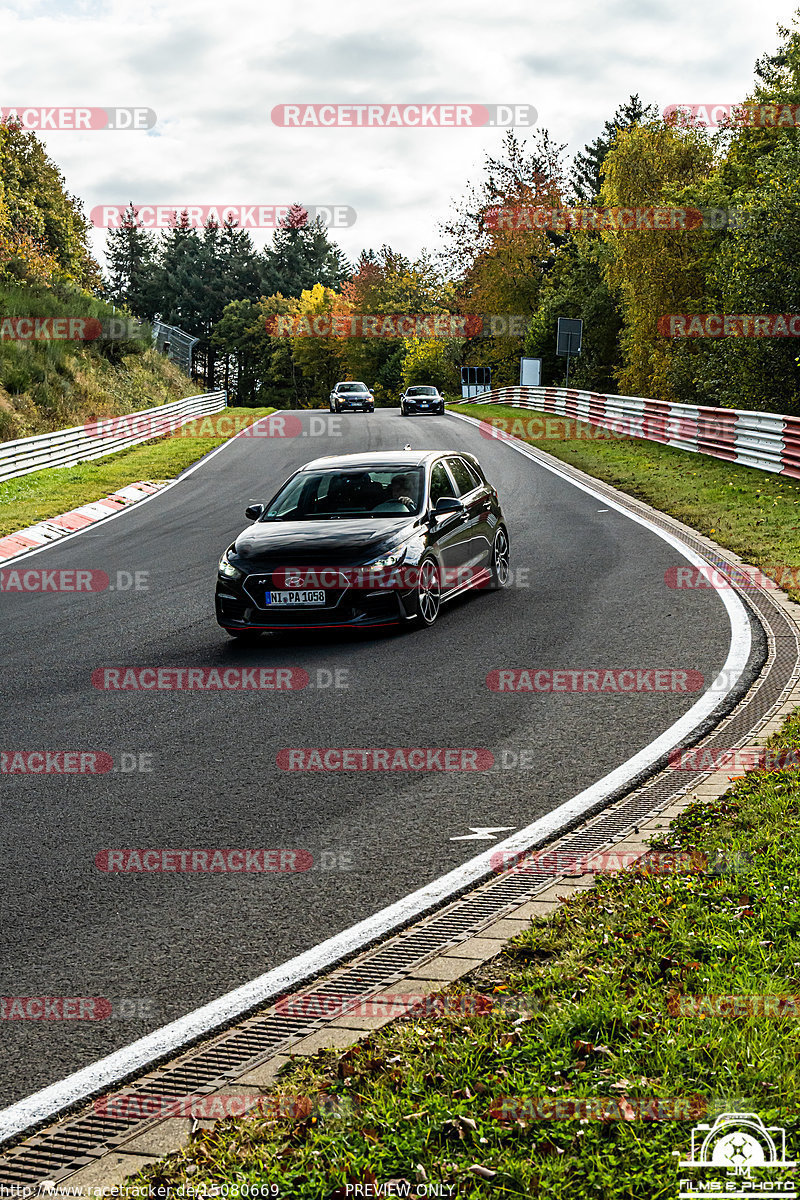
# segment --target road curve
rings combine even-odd
[[[403,419],[393,410],[369,415],[299,414],[297,437],[239,437],[153,500],[24,560],[27,567],[146,573],[147,588],[79,594],[5,594],[2,664],[3,749],[106,752],[118,769],[98,776],[3,775],[0,829],[0,997],[108,997],[115,1015],[97,1021],[9,1020],[0,1041],[0,1108],[22,1098],[301,953],[467,861],[488,843],[453,839],[477,827],[522,828],[578,793],[647,745],[692,706],[699,694],[500,694],[487,688],[486,674],[499,668],[663,668],[716,676],[728,654],[731,624],[717,594],[667,588],[664,573],[682,559],[654,533],[481,431],[451,417]],[[420,448],[461,448],[476,453],[501,496],[511,535],[513,567],[529,569],[527,584],[498,593],[475,593],[447,607],[432,630],[373,635],[288,634],[254,647],[231,642],[213,620],[215,561],[244,524],[244,505],[268,497],[298,464],[323,454],[404,446]],[[292,691],[163,692],[103,691],[92,686],[93,669],[130,666],[302,668],[324,685],[336,670],[347,687],[312,686]],[[485,772],[301,773],[281,771],[275,759],[284,747],[487,747],[501,765]],[[315,868],[297,874],[107,873],[94,866],[98,851],[116,848],[297,848],[310,851]],[[130,1017],[130,1002],[142,998],[147,1016]],[[120,771],[122,753],[126,767],[141,760],[152,771]]]

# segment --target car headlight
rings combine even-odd
[[[223,577],[237,581],[244,578],[244,572],[230,562],[228,556],[232,548],[231,546],[223,555],[218,564],[218,573]]]
[[[403,546],[397,550],[365,565],[371,569],[383,569],[393,567],[403,561],[407,551],[407,547]]]

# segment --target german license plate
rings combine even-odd
[[[295,590],[293,591],[265,591],[265,605],[289,607],[294,606],[325,606],[325,590]]]

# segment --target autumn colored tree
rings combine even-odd
[[[12,280],[28,280],[46,284],[62,281],[99,294],[102,290],[100,270],[89,248],[90,223],[84,218],[81,202],[66,190],[65,180],[33,131],[26,131],[17,120],[0,120],[0,278]]]
[[[299,368],[317,400],[326,400],[334,384],[342,377],[344,353],[341,340],[332,336],[300,336],[292,336],[292,360]],[[340,298],[336,292],[317,282],[312,288],[303,291],[299,298],[292,298],[288,307],[290,314],[299,319],[308,318],[310,324],[315,316],[329,316],[341,310]]]
[[[609,251],[605,277],[617,296],[625,320],[620,339],[622,362],[618,374],[621,392],[670,400],[678,399],[669,376],[674,346],[658,332],[659,317],[673,313],[699,311],[706,293],[707,266],[700,249],[705,234],[702,230],[627,228],[619,226],[603,230],[600,235]],[[678,190],[701,189],[714,169],[714,150],[705,131],[692,127],[681,128],[660,120],[619,132],[604,162],[601,202],[605,208],[642,209],[667,203]]]
[[[452,311],[454,303],[454,289],[442,279],[441,274],[429,257],[424,255],[414,262],[385,245],[379,252],[365,251],[360,257],[355,274],[341,289],[342,310],[354,314],[402,314],[425,315]],[[341,340],[341,359],[346,377],[359,379],[376,388],[376,400],[395,404],[402,379],[402,367],[406,349],[405,339],[389,338],[348,338]]]
[[[535,226],[527,216],[531,209],[561,207],[567,186],[562,163],[563,146],[555,144],[546,130],[537,130],[526,144],[510,130],[504,137],[501,157],[486,156],[482,178],[470,187],[465,197],[456,205],[454,216],[442,226],[447,242],[442,258],[455,283],[458,311],[470,314],[515,314],[528,319],[536,312],[545,276],[553,266],[556,249],[564,240],[563,236]],[[520,337],[486,337],[471,339],[465,353],[467,364],[492,365],[496,382],[509,384],[518,380],[518,362],[523,343]]]

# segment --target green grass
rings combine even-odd
[[[196,386],[179,368],[154,349],[146,332],[141,338],[102,338],[84,341],[0,339],[0,442],[76,425],[95,417],[134,412],[150,405],[159,405],[193,394]],[[0,317],[92,317],[105,321],[122,318],[124,314],[98,298],[64,283],[51,286],[0,281]]]
[[[197,429],[203,436],[187,436],[192,426],[185,426],[186,433],[167,436],[95,461],[67,468],[48,468],[0,484],[0,537],[40,521],[109,495],[121,487],[140,480],[163,480],[173,478],[231,436],[228,424],[221,436],[208,436],[225,418],[233,418],[236,430],[272,412],[272,408],[230,408],[214,416],[197,419],[204,423]]]
[[[509,433],[676,518],[714,540],[775,579],[793,599],[800,600],[800,481],[636,438],[598,438],[590,425],[572,419],[497,405],[455,405],[453,410],[493,423]],[[563,429],[577,436],[537,439],[536,432],[548,430],[547,421],[554,430]],[[534,436],[525,436],[528,420]]]
[[[752,1111],[786,1128],[788,1149],[800,1150],[800,1004],[795,1016],[672,1015],[680,995],[797,994],[800,990],[800,787],[796,770],[750,772],[719,803],[692,806],[671,829],[663,850],[696,851],[733,870],[648,873],[644,869],[606,877],[510,943],[503,954],[448,991],[450,995],[483,993],[494,1008],[484,1015],[429,1014],[404,1017],[356,1048],[287,1065],[272,1092],[286,1096],[337,1097],[342,1113],[281,1120],[265,1115],[225,1121],[195,1135],[189,1146],[136,1177],[153,1185],[205,1187],[274,1184],[282,1197],[343,1197],[346,1184],[406,1179],[414,1184],[420,1164],[428,1181],[453,1186],[460,1196],[544,1196],[558,1200],[676,1200],[678,1175],[673,1151],[688,1154],[691,1124],[724,1111]],[[504,1098],[626,1099],[632,1110],[638,1097],[683,1103],[687,1120],[538,1119],[523,1112],[503,1117],[497,1101]],[[800,716],[795,716],[771,744],[800,749]],[[496,999],[527,996],[527,1005],[498,1007]],[[471,1172],[475,1164],[497,1173],[487,1181]]]

